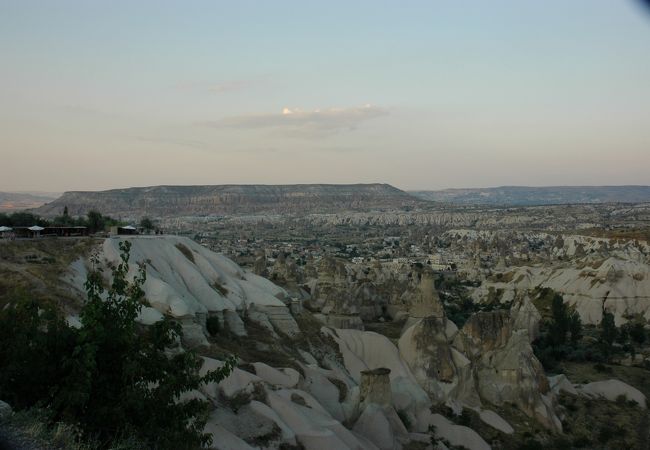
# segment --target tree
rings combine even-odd
[[[550,329],[549,338],[554,345],[565,345],[567,334],[570,328],[570,318],[563,300],[562,296],[555,294],[552,300],[552,321],[549,327]]]
[[[545,367],[550,370],[554,368],[559,361],[566,359],[580,358],[582,353],[579,347],[582,336],[582,324],[578,313],[569,309],[564,302],[562,296],[550,290],[544,290],[543,297],[552,296],[551,303],[551,318],[543,323],[544,330],[539,338],[532,344],[535,354]]]
[[[600,342],[604,352],[608,359],[613,349],[613,344],[617,337],[618,333],[616,328],[613,314],[609,312],[605,312],[600,325],[601,329]]]
[[[71,354],[75,341],[75,330],[71,329],[52,305],[35,299],[27,292],[22,290],[16,290],[2,296],[0,304],[0,398],[8,402],[17,409],[30,407],[40,402],[45,403],[52,397],[53,381],[61,379],[64,375],[63,357]]]
[[[643,344],[646,340],[646,333],[645,329],[644,324],[640,322],[636,322],[631,326],[629,331],[631,339],[638,344]]]
[[[140,227],[146,230],[146,231],[150,231],[154,229],[155,227],[153,221],[148,217],[143,217],[140,222]]]
[[[579,342],[582,337],[582,325],[581,320],[579,314],[574,310],[569,317],[569,331],[571,335],[571,341],[574,346]]]
[[[104,230],[105,224],[102,214],[95,210],[92,210],[87,213],[87,226],[90,232],[93,233]]]

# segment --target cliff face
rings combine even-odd
[[[64,193],[62,197],[37,209],[37,213],[47,216],[59,215],[67,205],[70,215],[83,215],[94,208],[107,215],[135,218],[145,215],[156,217],[161,216],[200,216],[226,214],[276,214],[322,212],[331,212],[352,210],[390,209],[418,205],[419,200],[404,192],[387,184],[369,184],[337,185],[310,184],[306,185],[224,185],[202,186],[161,186],[119,189],[93,192],[72,191]]]
[[[537,205],[572,204],[617,203],[641,203],[650,201],[650,186],[556,186],[542,187],[504,186],[492,188],[481,188],[449,189],[434,191],[412,191],[413,195],[426,200],[459,204],[524,206]]]

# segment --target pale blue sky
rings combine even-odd
[[[650,14],[635,0],[568,0],[539,2],[531,0],[363,1],[58,1],[0,0],[0,190],[75,190],[163,184],[354,182],[387,182],[406,189],[524,185],[650,184]]]

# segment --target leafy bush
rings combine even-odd
[[[221,330],[221,325],[219,319],[215,316],[211,316],[206,319],[206,328],[208,332],[211,336],[213,336],[218,335]]]
[[[551,317],[541,323],[541,335],[533,344],[534,353],[547,370],[555,370],[560,362],[564,360],[577,361],[584,361],[589,359],[593,354],[590,349],[585,347],[582,342],[583,329],[580,318],[576,311],[571,311],[564,302],[562,296],[545,287],[540,294],[551,302]]]

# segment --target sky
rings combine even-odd
[[[403,189],[437,189],[457,187],[650,184],[650,10],[637,0],[559,0],[287,1],[190,1],[0,0],[0,190],[55,192],[169,184],[261,184],[386,182]]]

